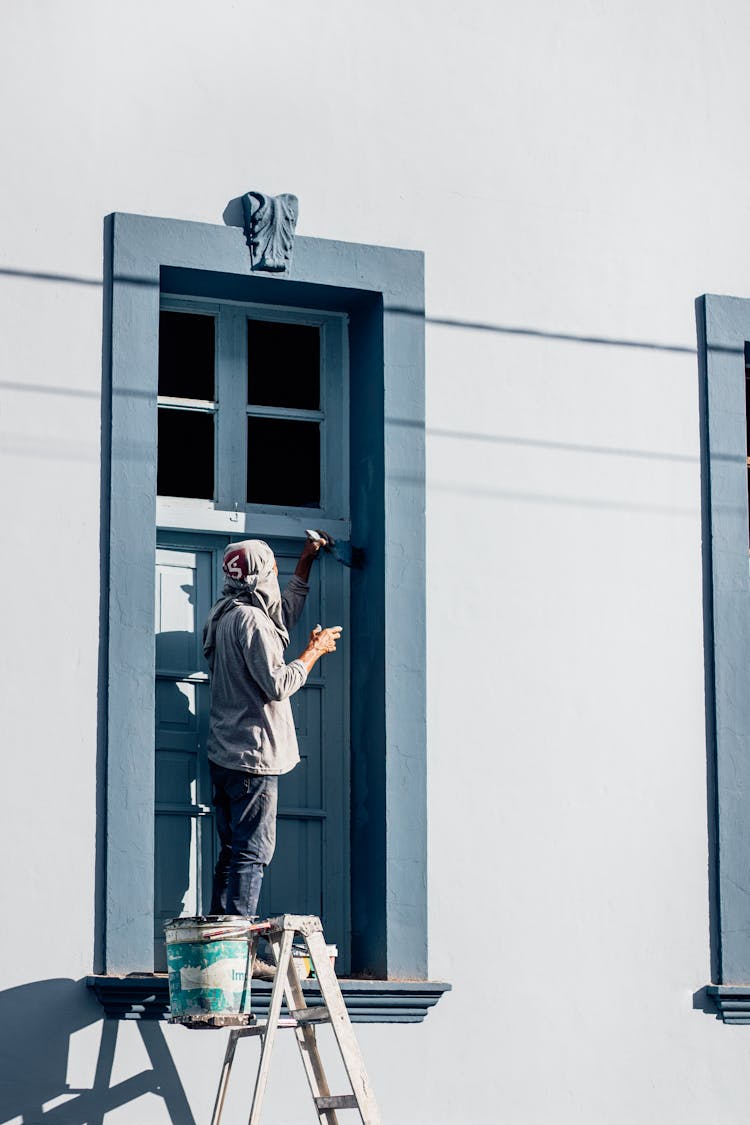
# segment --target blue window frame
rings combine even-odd
[[[229,540],[249,536],[267,539],[275,550],[283,586],[293,571],[307,526],[325,527],[338,541],[350,539],[349,486],[347,319],[345,314],[207,299],[160,294],[157,478],[156,703],[156,818],[154,967],[165,969],[164,921],[179,914],[207,912],[217,851],[205,741],[209,680],[200,645],[200,627],[221,584],[221,555]],[[282,914],[292,904],[296,912],[321,916],[328,940],[338,945],[337,970],[345,976],[350,970],[349,870],[350,801],[349,674],[349,571],[324,553],[313,570],[305,610],[291,634],[291,654],[299,652],[317,620],[343,624],[346,638],[335,660],[321,664],[291,701],[300,747],[301,763],[280,781],[276,856],[264,879],[259,908],[262,915]]]
[[[702,480],[705,670],[708,761],[712,982],[710,990],[727,1022],[750,1022],[750,821],[747,796],[750,791],[750,585],[748,565],[748,478],[746,354],[750,337],[750,300],[708,295],[697,300],[699,352]]]
[[[351,952],[353,969],[380,978],[427,979],[426,826],[423,258],[416,252],[303,238],[296,240],[293,268],[284,277],[253,275],[243,234],[239,229],[114,213],[105,224],[105,305],[103,633],[105,696],[101,731],[106,749],[106,843],[104,889],[104,961],[108,975],[150,969],[153,963],[154,777],[154,566],[157,520],[158,327],[161,295],[346,315],[352,380],[348,416],[350,440],[349,479],[351,541],[364,550],[366,565],[351,576],[351,795]],[[205,532],[237,534],[238,511],[218,497],[206,519]]]
[[[186,421],[199,415],[208,425],[213,456],[196,491],[183,488],[175,495],[169,488],[179,474],[170,474],[170,483],[157,484],[157,522],[160,527],[192,527],[205,531],[225,531],[237,535],[240,525],[262,523],[278,534],[296,534],[302,521],[322,522],[335,538],[350,538],[348,433],[347,320],[346,314],[213,299],[200,300],[162,293],[160,303],[161,329],[167,316],[171,338],[186,334],[185,348],[194,344],[192,322],[209,324],[210,356],[200,357],[196,368],[207,388],[187,397],[158,393],[159,427],[166,417]],[[314,432],[321,475],[303,506],[294,503],[295,496],[249,495],[249,427],[299,427],[304,438]],[[303,366],[306,358],[293,336],[297,333],[306,333],[315,340],[315,384],[308,395],[304,381],[288,370],[297,361]],[[284,374],[274,370],[274,350],[281,353],[288,333],[292,334],[293,355],[283,357]],[[189,428],[182,443],[187,468],[196,455]],[[165,389],[172,393],[180,388],[171,371]],[[179,351],[172,366],[179,368],[186,360]],[[256,366],[252,363],[253,352],[261,353]],[[312,365],[308,363],[308,382],[312,382]],[[311,457],[307,458],[308,475],[312,472]],[[275,453],[278,472],[281,458]],[[210,392],[212,399],[199,397]]]

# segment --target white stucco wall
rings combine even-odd
[[[745,1121],[749,1029],[727,1027],[692,1007],[692,997],[709,979],[696,356],[616,341],[695,347],[694,296],[707,291],[749,295],[745,247],[749,234],[746,57],[750,9],[738,0],[495,3],[290,1],[282,5],[186,0],[6,1],[0,12],[0,146],[4,159],[0,221],[0,430],[3,456],[5,805],[0,834],[6,868],[2,990],[59,977],[77,981],[93,968],[98,591],[102,216],[114,209],[219,223],[227,201],[251,187],[299,194],[301,234],[416,248],[426,251],[428,318],[496,325],[497,331],[431,324],[427,328],[430,916],[430,974],[455,986],[422,1025],[358,1029],[387,1123],[638,1125]],[[84,1089],[93,1083],[101,1030],[96,1002],[60,984],[51,1035],[59,1080]],[[209,1114],[224,1039],[163,1029],[197,1121]],[[310,1120],[300,1066],[287,1043],[276,1058],[267,1121],[289,1124]],[[113,1083],[149,1064],[136,1026],[121,1026]],[[123,1101],[106,1122],[167,1122],[165,1103],[152,1094]],[[21,1092],[32,1039],[18,1030],[4,1044]],[[244,1120],[246,1088],[231,1098],[228,1122]],[[21,1114],[23,1097],[11,1086],[4,1109]],[[563,339],[559,335],[609,338],[609,345]],[[506,333],[507,327],[536,328],[539,338]],[[51,1078],[40,1102],[64,1092]],[[6,1013],[23,994],[0,993]],[[74,1103],[55,1120],[77,1121]]]

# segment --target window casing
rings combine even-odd
[[[741,1022],[731,1016],[732,1005],[748,1008],[750,973],[750,837],[748,833],[746,793],[750,791],[750,693],[747,686],[750,667],[750,577],[748,570],[748,464],[745,356],[750,338],[750,300],[709,295],[698,299],[697,310],[701,430],[706,718],[708,757],[708,809],[710,857],[711,975],[720,1009],[729,1022]],[[733,994],[744,988],[744,999]]]
[[[331,410],[340,409],[350,431],[350,457],[326,484],[324,517],[307,507],[275,505],[264,509],[264,536],[298,534],[300,517],[363,549],[367,563],[351,575],[352,818],[351,823],[352,968],[383,978],[427,979],[424,634],[424,382],[422,255],[413,252],[297,238],[293,269],[282,278],[253,275],[241,230],[120,214],[107,218],[105,236],[105,380],[103,400],[103,591],[101,756],[106,797],[106,845],[102,887],[104,966],[109,974],[150,968],[153,945],[153,895],[154,565],[157,526],[178,535],[187,525],[199,533],[241,536],[258,525],[253,503],[243,505],[240,483],[222,481],[221,458],[216,467],[214,498],[157,497],[158,353],[160,298],[166,296],[258,308],[295,310],[293,316],[349,317],[349,334],[340,338],[351,353],[351,402],[326,402],[325,428],[331,427]],[[221,387],[218,406],[197,411],[217,417],[216,450],[223,448]],[[349,516],[336,499],[335,488],[351,498]],[[241,449],[228,459],[245,476]],[[235,338],[233,355],[247,345]],[[244,398],[238,415],[249,416]],[[242,372],[232,385],[242,388]]]

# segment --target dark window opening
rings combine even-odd
[[[190,410],[164,409],[160,408],[158,414],[157,491],[158,495],[208,499],[214,499],[214,413]]]
[[[320,424],[314,422],[248,417],[247,477],[247,502],[298,507],[320,508]]]
[[[318,327],[278,322],[248,320],[248,405],[316,410],[320,408],[320,331]]]
[[[213,316],[169,311],[160,311],[158,393],[162,396],[197,399],[213,401],[215,392],[214,362],[215,356],[215,321]]]

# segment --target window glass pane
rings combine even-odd
[[[249,417],[248,421],[247,502],[289,506],[320,507],[320,425],[316,422],[305,422]]]
[[[214,350],[215,322],[213,316],[167,311],[160,312],[158,394],[164,396],[214,400]]]
[[[252,405],[307,409],[320,409],[320,329],[313,326],[248,320],[248,403]]]
[[[214,417],[212,413],[189,410],[158,409],[158,422],[157,493],[161,495],[213,499],[214,493]]]

